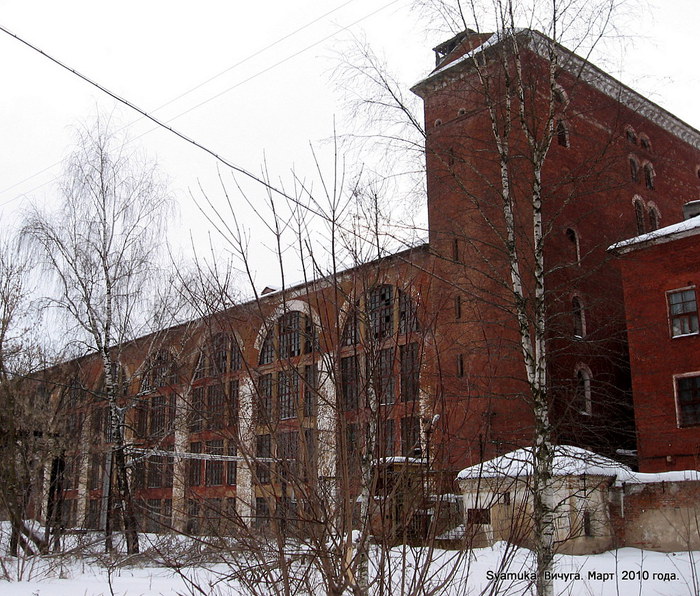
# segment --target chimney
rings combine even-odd
[[[700,215],[700,200],[694,200],[696,201],[691,201],[684,204],[683,209],[683,213],[685,221],[686,220],[696,216]]]

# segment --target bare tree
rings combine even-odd
[[[431,279],[421,271],[429,257],[425,244],[394,253],[396,242],[386,230],[381,193],[356,183],[325,184],[323,176],[317,192],[294,176],[293,192],[268,193],[267,209],[258,201],[255,212],[262,220],[279,268],[282,288],[258,291],[246,237],[231,198],[229,211],[211,209],[210,216],[251,283],[250,300],[240,305],[240,291],[231,294],[226,270],[203,262],[186,285],[199,313],[202,332],[196,368],[189,388],[182,389],[189,415],[186,444],[189,531],[210,549],[235,549],[238,556],[228,558],[236,577],[252,577],[250,591],[292,593],[301,585],[311,589],[320,581],[327,593],[391,591],[399,582],[408,593],[420,592],[429,577],[436,592],[452,578],[431,578],[435,536],[449,527],[431,470],[430,434],[438,419],[433,400],[435,378],[421,372],[435,364],[431,348],[435,322],[422,297],[429,295]],[[230,465],[238,465],[235,493],[222,478]],[[411,541],[429,545],[405,566]],[[222,397],[237,414],[222,414]],[[299,283],[289,283],[292,268],[298,270]],[[235,508],[225,502],[226,496],[235,494]],[[453,561],[456,567],[463,554],[456,552]]]
[[[0,462],[0,506],[11,522],[10,555],[18,556],[20,549],[29,555],[47,551],[48,535],[42,536],[37,528],[28,523],[29,518],[38,519],[42,502],[42,485],[44,466],[50,461],[55,446],[50,431],[52,420],[48,389],[31,379],[46,363],[32,338],[32,313],[36,313],[32,306],[30,280],[31,265],[26,254],[20,251],[14,243],[3,241],[0,248],[0,348],[0,430],[3,456]]]
[[[40,256],[48,272],[57,283],[58,291],[49,303],[62,311],[70,322],[75,345],[80,352],[96,352],[101,360],[104,379],[104,399],[108,405],[112,458],[117,486],[115,500],[122,512],[128,553],[139,551],[137,528],[129,483],[125,453],[123,387],[120,372],[124,364],[122,352],[127,342],[147,329],[145,316],[153,300],[159,248],[163,243],[165,218],[171,211],[171,202],[154,166],[141,158],[110,132],[108,124],[99,118],[93,128],[82,128],[78,133],[77,147],[66,163],[66,173],[61,189],[61,206],[53,213],[35,207],[28,213],[22,233]]]
[[[553,398],[565,392],[558,367],[565,352],[562,325],[570,321],[559,305],[567,285],[604,267],[605,258],[598,255],[616,231],[601,233],[601,244],[581,253],[574,229],[567,230],[578,254],[573,258],[556,253],[561,243],[554,235],[570,215],[567,207],[587,196],[621,187],[624,179],[614,170],[624,161],[614,147],[622,132],[614,119],[608,132],[591,144],[581,138],[580,163],[566,162],[566,168],[552,155],[575,139],[569,124],[596,111],[575,98],[591,76],[587,63],[563,48],[562,43],[586,57],[612,29],[619,2],[552,2],[545,5],[513,2],[509,0],[453,2],[427,0],[417,7],[452,38],[436,48],[437,69],[413,89],[420,97],[434,96],[426,111],[426,128],[371,50],[364,47],[344,63],[345,77],[351,79],[355,96],[363,83],[368,94],[361,102],[373,117],[370,122],[387,124],[375,136],[414,154],[418,137],[426,141],[431,249],[446,264],[436,272],[455,294],[455,313],[490,341],[482,341],[465,327],[459,343],[472,353],[458,354],[457,377],[465,376],[470,362],[486,351],[492,354],[479,394],[502,400],[518,396],[532,425],[518,439],[506,433],[501,440],[533,443],[534,462],[531,486],[538,594],[550,594],[555,504],[552,495],[552,446],[562,433],[553,422],[562,411],[553,409]],[[623,361],[619,329],[610,324],[607,337],[599,342],[598,351]],[[567,407],[590,414],[590,387],[583,378],[581,399],[588,405]],[[459,197],[459,216],[441,197]],[[456,76],[441,75],[454,60],[461,65]],[[488,456],[480,433],[479,457]],[[483,412],[485,420],[491,420],[491,410]],[[415,130],[408,136],[404,132],[411,124]],[[490,433],[490,421],[482,432]]]

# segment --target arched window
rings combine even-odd
[[[644,202],[640,197],[636,196],[633,200],[633,202],[635,213],[635,218],[637,230],[637,234],[643,234],[646,232],[645,211]]]
[[[574,398],[574,407],[576,411],[582,414],[588,415],[592,415],[592,406],[591,383],[592,378],[590,370],[586,366],[580,365],[576,371],[576,382]]]
[[[387,284],[375,287],[357,301],[352,312],[348,314],[342,336],[342,345],[355,347],[352,353],[341,358],[340,367],[343,401],[346,410],[353,410],[367,403],[367,397],[362,395],[361,378],[366,370],[368,380],[380,405],[393,403],[397,395],[401,401],[410,402],[417,401],[420,364],[421,357],[418,343],[412,340],[411,334],[419,329],[415,306],[409,294]]]
[[[579,239],[577,234],[573,228],[567,228],[565,233],[568,241],[570,245],[569,254],[571,255],[570,262],[580,265],[580,248]]]
[[[629,159],[630,177],[633,182],[639,182],[639,163],[635,156],[630,156]]]
[[[239,370],[241,366],[241,354],[237,343],[230,335],[223,333],[218,333],[209,339],[204,348],[199,358],[195,372],[195,379],[213,376],[218,376],[233,371]]]
[[[570,147],[569,133],[566,125],[562,119],[557,121],[556,129],[557,141],[560,146],[566,147]]]
[[[645,134],[641,134],[640,137],[640,143],[641,147],[647,151],[651,152],[652,148],[651,143],[649,139]]]
[[[654,204],[650,204],[648,208],[649,231],[653,231],[658,229],[660,224],[660,214],[658,209]]]
[[[650,163],[646,163],[643,168],[644,174],[645,185],[647,189],[654,189],[655,185],[655,173],[653,167]]]
[[[572,300],[573,333],[575,338],[582,338],[586,335],[585,314],[583,304],[579,297],[575,296]]]
[[[280,441],[291,441],[290,445],[298,440],[302,418],[316,417],[319,382],[319,372],[316,353],[319,349],[317,331],[311,314],[297,310],[288,310],[270,325],[260,351],[260,369],[255,382],[255,395],[253,399],[253,418],[258,430],[258,440],[269,433],[273,435],[273,451],[276,444],[277,459],[286,460],[286,456],[280,452]],[[315,430],[307,425],[308,440],[311,444],[315,439]],[[306,460],[308,474],[312,467],[312,459],[310,455]],[[264,480],[258,471],[258,482],[267,483],[270,479]],[[285,428],[277,430],[277,424],[285,421]]]
[[[260,352],[259,365],[271,364],[275,359],[288,360],[318,349],[318,341],[315,326],[310,316],[298,311],[289,311],[280,317],[269,329]]]
[[[161,349],[151,355],[147,362],[142,381],[142,391],[152,391],[165,386],[174,384],[176,380],[175,362],[169,350]]]
[[[625,136],[627,140],[630,144],[636,145],[637,143],[637,135],[633,128],[631,126],[627,126],[625,130]]]

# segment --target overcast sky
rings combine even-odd
[[[110,3],[87,0],[0,0],[0,25],[148,111],[240,166],[259,172],[264,154],[275,177],[294,167],[304,176],[311,167],[308,147],[332,136],[334,116],[342,127],[348,118],[331,79],[339,56],[351,36],[366,37],[379,54],[383,54],[407,88],[421,78],[433,65],[432,47],[444,39],[440,33],[426,32],[407,0],[308,0],[253,2],[207,0],[197,3],[174,0],[126,0]],[[70,152],[75,124],[90,120],[97,111],[113,115],[161,166],[181,206],[180,237],[191,229],[197,238],[205,234],[205,225],[188,194],[202,185],[213,201],[223,201],[217,181],[216,160],[137,117],[92,87],[0,31],[2,108],[0,115],[0,218],[5,228],[14,226],[27,199],[52,203],[61,160]],[[700,21],[700,0],[649,0],[645,10],[629,16],[626,23],[631,38],[597,59],[607,70],[695,127],[700,127],[697,25]]]

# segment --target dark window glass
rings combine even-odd
[[[376,381],[374,389],[377,395],[380,404],[393,404],[395,399],[394,374],[394,347],[380,350],[378,354],[378,360],[374,377]]]
[[[230,338],[224,334],[218,334],[212,339],[210,348],[211,368],[211,375],[219,375],[228,372],[228,359],[230,348]]]
[[[255,526],[260,529],[265,527],[269,524],[270,518],[270,512],[269,505],[266,499],[262,497],[256,497],[255,510]]]
[[[190,432],[197,432],[201,431],[203,427],[205,403],[205,393],[206,389],[202,387],[197,387],[192,389],[191,407],[188,418],[188,428]]]
[[[278,372],[278,391],[279,413],[281,419],[288,419],[295,418],[297,414],[298,382],[298,376],[296,370],[287,370]]]
[[[234,459],[234,461],[228,461],[226,467],[226,483],[231,486],[236,485],[237,481],[237,463]],[[232,456],[237,456],[237,450],[235,441],[230,440],[228,443],[227,455]]]
[[[224,387],[220,384],[212,385],[207,388],[207,408],[208,428],[211,430],[217,430],[222,428],[225,424],[225,402]]]
[[[163,456],[152,456],[148,459],[147,468],[147,488],[161,488],[163,483]]]
[[[271,424],[273,413],[273,378],[272,374],[267,374],[261,376],[258,382],[258,399],[256,412],[257,424]]]
[[[345,346],[356,345],[359,341],[359,329],[357,311],[353,310],[348,316],[343,331],[341,343]]]
[[[299,356],[301,352],[301,313],[293,311],[285,314],[281,317],[279,327],[280,345],[279,350],[280,354],[280,358],[285,359]]]
[[[572,301],[573,327],[574,337],[580,338],[584,337],[585,333],[584,324],[584,316],[583,305],[578,297],[574,297]]]
[[[405,456],[420,456],[421,445],[420,444],[420,427],[419,418],[411,416],[402,418],[401,423],[401,430],[402,454]]]
[[[639,182],[639,165],[636,159],[633,158],[629,158],[630,177],[633,182]]]
[[[414,401],[418,399],[420,366],[418,347],[418,343],[410,343],[400,347],[401,367],[401,397],[402,401]]]
[[[316,364],[312,364],[304,367],[304,417],[311,417],[316,416],[317,410],[318,373]]]
[[[217,459],[206,459],[206,486],[218,486],[223,484],[223,474],[224,464],[223,460]],[[224,449],[223,440],[206,441],[206,451],[208,455],[219,456],[224,456]]]
[[[166,426],[166,397],[162,395],[154,395],[151,401],[151,425],[150,430],[151,434],[157,436],[163,434]]]
[[[655,174],[653,168],[649,163],[644,166],[644,173],[645,185],[647,189],[655,189]]]
[[[642,234],[646,232],[646,226],[644,214],[644,208],[641,202],[642,201],[634,200],[635,217],[637,229],[638,234]]]
[[[393,287],[389,285],[383,285],[375,288],[369,293],[367,301],[367,309],[369,317],[371,336],[375,339],[381,340],[393,334]]]
[[[280,433],[277,438],[278,444],[278,452],[279,468],[278,473],[281,481],[292,482],[296,477],[297,472],[298,450],[298,432],[294,431],[290,432]]]
[[[350,356],[341,359],[341,379],[342,387],[343,407],[346,411],[358,409],[359,404],[359,372],[357,356]]]
[[[690,377],[682,377],[676,379],[679,422],[679,426],[688,426],[700,424],[700,376],[694,376]]]
[[[399,291],[399,333],[402,334],[418,331],[419,327],[415,305],[411,297],[407,292]]]
[[[188,472],[189,486],[200,486],[202,478],[201,472],[202,460],[199,458],[191,458],[187,460],[189,469]],[[200,442],[194,442],[190,444],[190,453],[195,454],[200,454],[202,446]]]
[[[266,337],[261,348],[259,364],[262,365],[271,363],[274,359],[275,354],[274,341],[274,327],[268,330]]]
[[[560,120],[557,124],[556,131],[557,137],[557,141],[559,145],[565,147],[569,147],[569,136],[568,131],[564,122]]]
[[[256,436],[256,458],[272,458],[271,441],[271,435],[266,434]],[[271,466],[270,461],[258,461],[256,464],[256,471],[258,482],[263,483],[269,483],[271,478],[270,470]]]
[[[671,335],[674,337],[685,335],[698,333],[698,313],[695,289],[691,288],[683,290],[671,292],[667,294],[669,312],[671,323]]]

